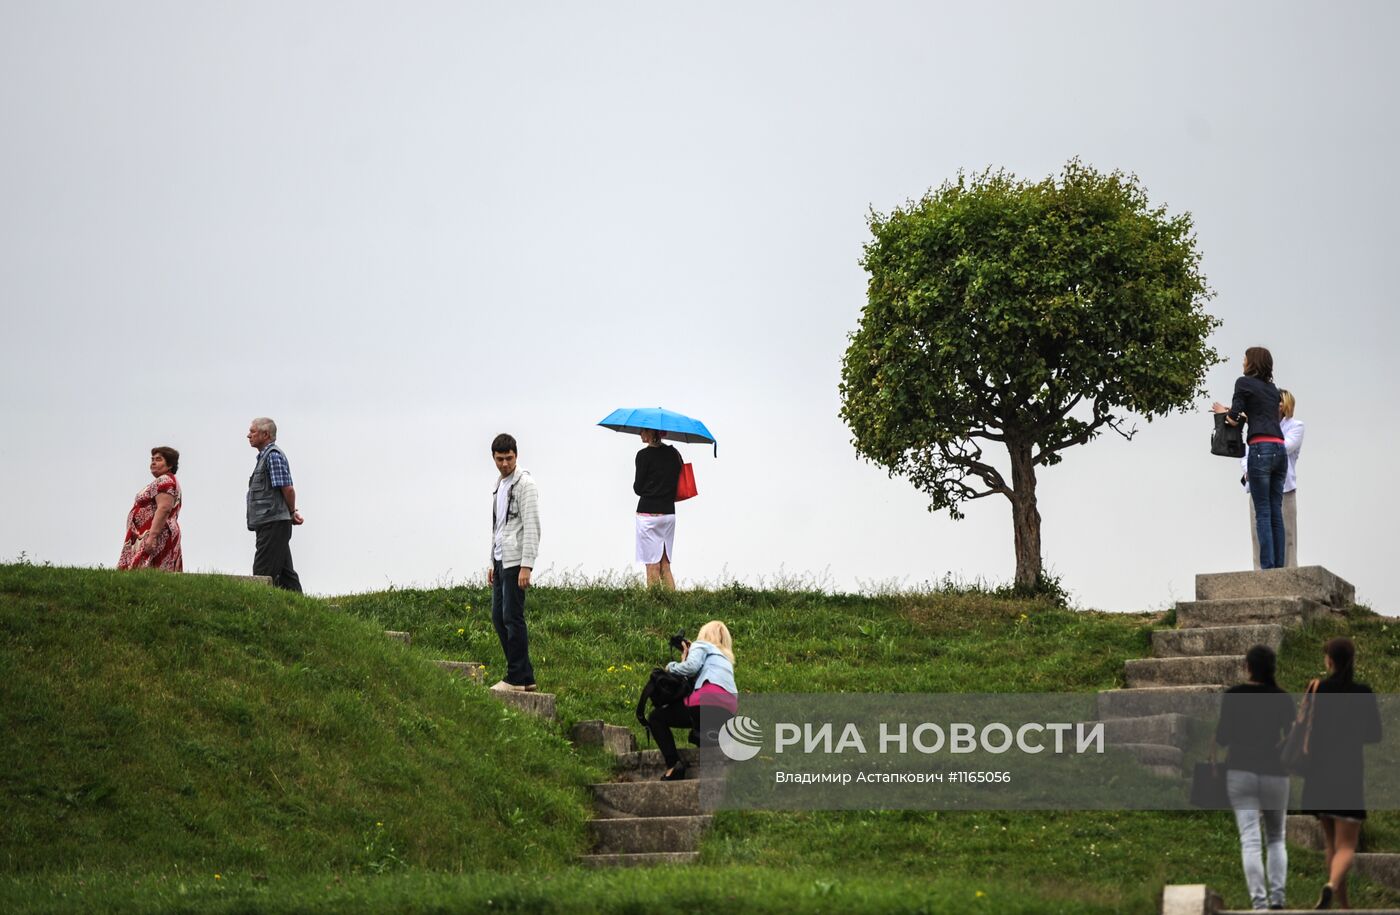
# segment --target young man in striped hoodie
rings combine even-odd
[[[528,636],[525,617],[525,598],[537,556],[540,533],[537,489],[530,473],[517,467],[517,443],[513,436],[503,433],[493,439],[491,447],[494,462],[500,476],[493,496],[493,549],[488,581],[492,589],[492,620],[501,642],[506,661],[506,674],[491,689],[521,691],[536,691],[536,681],[528,650]]]

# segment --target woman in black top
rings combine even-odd
[[[1254,909],[1284,908],[1287,867],[1287,854],[1284,835],[1290,783],[1280,761],[1280,747],[1294,719],[1294,706],[1291,697],[1275,683],[1276,652],[1264,645],[1254,645],[1244,657],[1249,682],[1229,688],[1223,699],[1215,743],[1229,748],[1225,782],[1240,836],[1244,875]],[[1261,852],[1267,849],[1265,862],[1261,862]]]
[[[645,564],[648,587],[660,583],[669,590],[676,588],[670,564],[673,551],[675,516],[675,498],[683,460],[677,448],[663,442],[664,432],[644,429],[640,434],[646,446],[637,453],[633,492],[639,497],[636,513],[636,559]]]
[[[1317,908],[1328,908],[1334,899],[1343,908],[1348,907],[1346,879],[1353,862],[1362,824],[1365,819],[1363,744],[1380,742],[1381,724],[1375,696],[1368,685],[1354,681],[1355,644],[1348,638],[1334,638],[1323,646],[1328,677],[1316,682],[1316,694],[1308,699],[1314,704],[1308,747],[1307,771],[1302,798],[1303,810],[1319,818],[1323,828],[1328,882],[1323,887]]]
[[[1287,451],[1280,423],[1280,392],[1273,382],[1273,361],[1270,351],[1262,346],[1246,349],[1243,366],[1244,373],[1236,382],[1230,408],[1216,401],[1212,406],[1214,413],[1227,413],[1226,422],[1233,426],[1248,422],[1248,483],[1255,510],[1261,570],[1285,567],[1286,538],[1283,517],[1283,492],[1287,471]]]

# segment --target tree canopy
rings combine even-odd
[[[960,519],[962,503],[1000,493],[1012,503],[1019,586],[1034,587],[1042,576],[1035,468],[1057,464],[1067,448],[1088,442],[1108,428],[1129,439],[1128,413],[1151,419],[1189,406],[1202,392],[1203,373],[1220,359],[1206,341],[1218,321],[1204,310],[1212,294],[1202,274],[1189,212],[1173,216],[1151,203],[1136,177],[1115,171],[1105,175],[1074,159],[1056,176],[1030,183],[1000,170],[963,175],[884,215],[872,211],[862,264],[869,274],[867,303],[843,358],[841,416],[861,457],[909,479],[938,508]],[[1005,446],[1010,462],[1009,480],[985,454],[988,446]]]

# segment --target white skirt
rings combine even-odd
[[[673,558],[675,514],[655,515],[638,513],[636,517],[636,560],[648,564],[655,564],[660,562],[663,556],[669,559]]]

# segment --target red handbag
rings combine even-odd
[[[683,501],[694,497],[698,495],[692,463],[683,463],[677,484],[675,502]]]

